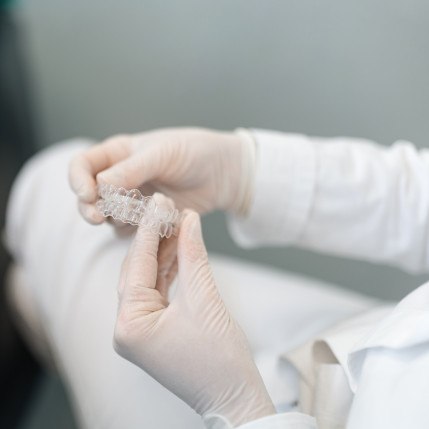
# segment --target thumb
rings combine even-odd
[[[126,258],[124,262],[119,289],[120,309],[134,303],[140,303],[143,305],[148,305],[148,298],[152,296],[151,302],[157,295],[153,293],[156,285],[158,264],[157,261],[157,255],[159,243],[159,238],[158,234],[145,225],[140,225]]]
[[[138,188],[151,181],[163,174],[170,160],[165,157],[167,150],[159,145],[151,144],[144,147],[140,151],[102,171],[97,174],[97,183],[112,183],[127,189]]]
[[[142,224],[138,230],[122,267],[119,288],[119,302],[114,335],[114,348],[121,355],[131,360],[137,343],[142,341],[145,333],[149,332],[153,325],[146,316],[163,309],[167,306],[163,298],[155,288],[157,276],[157,253],[159,242],[158,235]]]

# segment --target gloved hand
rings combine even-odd
[[[72,188],[78,196],[80,212],[90,223],[101,223],[104,219],[97,211],[94,204],[97,198],[96,183],[106,183],[121,186],[127,189],[139,188],[144,194],[149,195],[155,191],[159,191],[172,198],[179,209],[190,208],[200,213],[204,213],[218,209],[225,210],[238,214],[245,214],[249,207],[252,194],[255,152],[254,143],[250,135],[243,130],[235,133],[222,132],[193,128],[177,128],[160,130],[134,135],[126,135],[113,137],[77,156],[70,165],[69,177]]]
[[[185,211],[178,237],[160,241],[157,235],[140,226],[123,265],[119,288],[119,306],[114,338],[115,349],[121,355],[140,367],[188,404],[203,417],[208,428],[223,423],[217,427],[235,427],[249,421],[275,413],[274,407],[252,358],[246,338],[236,321],[232,318],[219,295],[212,275],[203,241],[199,217],[195,212]],[[169,304],[167,295],[168,287],[178,269],[178,283],[176,293]]]

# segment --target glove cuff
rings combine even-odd
[[[317,424],[316,419],[308,415],[297,412],[288,412],[286,413],[269,415],[234,428],[239,429],[282,429],[286,428],[293,429],[317,429]],[[207,429],[233,429],[234,427],[231,423],[222,416],[215,414],[211,414],[202,418],[206,428]]]
[[[218,414],[209,414],[202,416],[202,418],[205,429],[233,429],[234,427],[230,421],[223,416],[222,416]]]
[[[241,142],[241,175],[239,183],[239,187],[236,201],[233,208],[233,212],[240,217],[246,217],[250,210],[252,204],[254,192],[255,171],[256,165],[256,143],[251,133],[247,129],[238,128],[234,132]]]

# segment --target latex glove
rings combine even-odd
[[[134,135],[126,135],[113,137],[77,156],[70,165],[69,177],[71,186],[79,198],[79,208],[83,216],[91,223],[100,223],[105,220],[97,211],[94,204],[97,198],[96,183],[114,184],[128,189],[139,188],[146,196],[158,191],[172,198],[179,209],[190,208],[202,214],[217,209],[230,211],[240,215],[245,214],[250,205],[253,183],[255,150],[253,141],[249,133],[243,130],[234,133],[222,132],[193,128],[177,128],[160,130]]]
[[[211,271],[202,237],[199,216],[194,212],[187,212],[181,224],[178,238],[159,241],[158,236],[140,226],[123,265],[119,289],[119,306],[114,338],[115,349],[121,355],[136,364],[184,401],[203,417],[207,427],[234,427],[255,419],[275,413],[274,407],[252,358],[246,338],[236,321],[232,318],[219,295]],[[173,299],[168,303],[167,293],[169,284],[175,275],[178,269],[178,285]]]

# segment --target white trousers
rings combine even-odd
[[[10,286],[14,303],[30,335],[30,340],[43,355],[47,349],[65,383],[82,428],[125,428],[129,429],[158,428],[194,429],[203,427],[200,418],[186,405],[140,369],[118,356],[111,347],[117,302],[116,287],[121,264],[132,238],[118,236],[110,225],[92,226],[83,221],[77,211],[75,198],[67,184],[68,162],[73,155],[87,146],[89,142],[76,140],[58,145],[43,152],[31,160],[20,174],[13,189],[8,209],[6,240],[18,268]],[[372,300],[324,284],[256,265],[211,255],[211,261],[219,289],[230,310],[246,332],[257,364],[276,406],[284,411],[298,399],[297,374],[290,365],[279,360],[279,355],[305,342],[328,327],[373,305]]]

